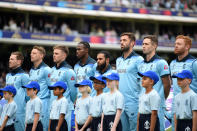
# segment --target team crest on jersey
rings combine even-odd
[[[190,127],[187,126],[185,129],[185,131],[191,131]]]
[[[76,74],[78,74],[79,70],[80,69],[77,69]]]
[[[149,121],[146,121],[144,124],[144,128],[147,129],[151,128],[150,127],[150,125]]]
[[[164,67],[164,70],[167,70],[168,68],[168,66],[166,64]]]
[[[75,80],[74,75],[73,77],[72,75],[71,80]]]
[[[153,64],[151,64],[150,69],[151,71],[153,67]]]
[[[85,75],[87,72],[87,68],[85,68]]]
[[[16,81],[16,78],[18,77],[14,77],[14,81]]]
[[[51,74],[49,72],[48,77],[49,79],[51,75]]]
[[[128,66],[130,63],[130,59],[127,63]]]

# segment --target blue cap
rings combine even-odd
[[[75,84],[75,87],[83,86],[87,86],[86,85],[90,87],[92,90],[92,82],[89,80],[84,80],[82,81],[77,84]]]
[[[106,85],[106,80],[102,79],[103,76],[101,75],[96,77],[92,76],[88,79],[92,80],[96,80],[95,79],[102,82]]]
[[[53,88],[56,87],[60,87],[64,89],[65,91],[67,88],[67,86],[65,82],[61,81],[57,81],[56,83],[51,86],[47,87],[51,90],[55,89]]]
[[[40,91],[40,84],[39,86],[38,82],[34,81],[31,81],[30,83],[24,86],[21,87],[23,88],[27,88],[38,89],[36,90]]]
[[[106,76],[103,76],[102,79],[107,79],[114,80],[118,80],[119,82],[119,77],[118,73],[114,73],[114,72]]]
[[[159,81],[159,77],[158,76],[155,72],[151,71],[148,71],[143,73],[139,72],[138,71],[138,75],[142,77],[144,76],[148,77],[153,80],[154,80],[154,84],[155,84]]]
[[[172,76],[174,78],[180,78],[185,79],[183,78],[193,79],[193,77],[192,73],[188,70],[183,70],[183,71],[177,74]]]
[[[16,95],[16,91],[17,92],[14,86],[9,85],[7,86],[3,87],[5,88],[0,89],[0,90],[5,91],[7,91],[13,93],[13,95]]]

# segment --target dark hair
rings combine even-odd
[[[87,48],[89,52],[90,48],[90,44],[89,43],[85,41],[82,41],[77,44],[83,44],[85,48]]]
[[[110,58],[110,53],[107,51],[101,51],[97,54],[104,54],[105,59],[106,58]]]
[[[33,88],[34,91],[37,90],[36,96],[37,95],[39,91],[35,88]]]
[[[57,86],[56,88],[60,89],[58,90],[63,89],[64,90],[63,93],[66,91],[64,88]]]
[[[129,32],[125,32],[121,34],[120,37],[125,36],[125,35],[128,36],[131,41],[136,41],[136,39],[134,33]]]
[[[153,35],[147,35],[149,36],[145,36],[144,39],[150,39],[152,44],[154,44],[158,45],[158,41],[157,36]]]

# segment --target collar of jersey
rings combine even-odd
[[[91,59],[90,55],[89,57],[88,55],[88,59],[87,59],[85,64],[84,65],[81,63],[81,59],[79,62],[79,65],[83,67],[84,66],[90,63]]]
[[[124,58],[124,54],[122,54],[122,58],[125,59],[131,58],[133,56],[137,54],[133,51],[132,51],[127,58]]]
[[[39,66],[36,68],[34,68],[34,66],[31,68],[34,69],[39,69],[44,65],[46,64],[43,62],[41,62]]]
[[[184,62],[189,59],[191,59],[195,58],[191,55],[189,54],[182,59],[183,60],[178,60],[178,56],[176,59],[177,62]]]
[[[23,71],[21,67],[19,67],[10,71],[12,75],[14,75],[22,71]]]
[[[60,69],[62,67],[73,68],[65,61],[63,61],[58,68],[56,63],[56,66],[55,64],[56,69]]]
[[[148,61],[147,62],[146,58],[144,58],[144,62],[147,63],[153,62],[155,59],[159,59],[160,57],[156,54]]]

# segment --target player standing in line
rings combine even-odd
[[[177,74],[172,76],[173,78],[177,78],[177,83],[181,89],[181,92],[176,95],[174,99],[174,111],[175,131],[197,131],[197,95],[194,91],[190,89],[190,85],[193,78],[193,77],[192,73],[188,70],[183,70],[183,71]]]
[[[68,130],[70,131],[71,129],[71,116],[72,110],[74,110],[73,104],[76,99],[77,94],[77,90],[74,85],[76,82],[76,75],[71,66],[65,61],[69,53],[68,47],[60,45],[57,45],[53,47],[53,60],[56,65],[52,68],[51,77],[51,84],[53,84],[57,82],[57,81],[61,81],[65,82],[67,86],[67,90],[63,95],[68,101],[69,107],[68,112],[66,116],[66,120],[68,125]],[[51,90],[50,104],[51,106],[52,101],[56,99],[57,97],[58,96],[54,96],[52,91]]]
[[[174,52],[174,54],[178,57],[170,63],[170,68],[171,76],[175,75],[183,70],[189,70],[193,75],[193,79],[190,85],[190,87],[196,94],[197,92],[197,62],[196,58],[192,56],[189,52],[190,49],[192,44],[192,40],[187,36],[180,35],[176,37]],[[173,94],[174,98],[180,91],[181,93],[181,88],[179,87],[177,83],[177,79],[176,78],[172,78],[173,90]],[[174,118],[173,120],[174,113],[173,109],[174,101],[173,99],[172,112],[172,126],[174,131]]]
[[[42,101],[42,105],[41,120],[43,125],[44,131],[47,131],[49,118],[49,108],[50,92],[48,88],[48,87],[50,84],[50,80],[51,68],[43,62],[43,60],[46,54],[46,52],[44,48],[40,46],[34,46],[32,50],[30,55],[31,57],[31,62],[33,62],[33,66],[30,71],[29,76],[30,74],[30,80],[32,81],[36,81],[38,82],[40,86],[40,90],[37,95],[41,100]]]
[[[107,81],[107,87],[111,90],[103,95],[102,105],[102,109],[103,115],[102,113],[101,127],[101,131],[122,131],[122,126],[120,118],[122,113],[122,111],[124,107],[124,98],[123,96],[118,89],[119,81],[119,77],[118,73],[111,73],[111,74],[101,77]]]
[[[49,86],[50,91],[51,90],[53,90],[54,97],[55,96],[57,96],[57,99],[53,100],[51,107],[50,114],[50,118],[48,131],[69,131],[71,130],[68,130],[67,123],[65,119],[66,114],[67,116],[68,109],[68,105],[69,107],[67,99],[63,96],[64,92],[66,92],[67,88],[67,86],[64,81],[59,81],[54,84],[55,85]]]
[[[139,94],[141,89],[140,84],[139,78],[137,78],[138,66],[143,60],[144,59],[133,51],[133,48],[135,44],[135,37],[133,33],[122,33],[120,37],[121,50],[123,53],[123,55],[116,60],[116,68],[120,78],[119,83],[119,89],[122,94],[123,94],[124,98],[125,108],[121,116],[121,121],[123,126],[123,131],[136,131],[137,127],[137,120],[138,108]]]
[[[139,72],[138,75],[142,77],[142,87],[146,88],[145,89],[145,92],[142,93],[139,98],[139,109],[137,125],[137,131],[144,131],[148,130],[153,131],[160,131],[160,124],[158,116],[158,111],[160,107],[160,97],[158,93],[153,87],[159,80],[159,78],[155,72],[151,71],[148,71],[143,73]]]
[[[40,114],[42,110],[42,102],[38,96],[37,98],[37,94],[40,90],[40,86],[37,82],[33,81],[28,84],[28,85],[23,86],[21,87],[26,88],[27,93],[27,96],[31,97],[29,98],[31,99],[27,102],[26,109],[26,115],[25,119],[26,127],[25,131],[43,131],[43,126],[40,120],[41,120]]]
[[[112,68],[110,64],[110,53],[107,51],[100,51],[97,55],[97,62],[94,66],[94,72],[95,72],[94,76],[97,77],[101,75],[105,76],[109,75],[112,71]],[[96,94],[96,90],[93,89],[91,93],[91,96],[95,96]],[[109,92],[109,88],[105,88],[104,87],[103,92]]]
[[[94,76],[94,74],[93,67],[96,62],[94,59],[89,56],[90,48],[90,46],[88,42],[83,41],[79,43],[78,44],[76,48],[76,55],[79,60],[75,65],[74,68],[74,70],[76,74],[76,82],[78,83],[85,79],[89,79],[90,76]],[[81,95],[78,90],[78,97],[81,97]]]
[[[17,92],[15,88],[16,87],[11,86],[7,86],[3,88],[0,90],[4,92],[3,93],[5,100],[9,101],[4,105],[2,115],[1,113],[0,126],[0,131],[15,131],[16,128],[14,126],[16,116],[17,106],[17,105],[14,100],[14,96],[15,96]]]
[[[20,52],[13,52],[10,57],[9,60],[9,67],[11,71],[6,75],[6,85],[10,85],[14,86],[17,91],[17,93],[14,98],[14,100],[16,103],[18,107],[17,106],[16,118],[14,123],[15,129],[17,131],[24,131],[25,129],[25,122],[24,124],[25,118],[25,111],[26,103],[28,99],[26,95],[26,90],[23,88],[21,87],[23,86],[27,84],[28,84],[29,80],[29,75],[21,68],[24,58],[22,53]]]
[[[156,73],[159,77],[159,81],[152,87],[159,93],[161,100],[160,107],[158,111],[158,114],[160,122],[160,130],[163,131],[165,130],[165,123],[164,114],[166,106],[165,105],[165,100],[168,96],[170,91],[171,85],[171,81],[169,67],[167,62],[156,54],[156,50],[158,45],[158,40],[156,36],[152,35],[147,35],[149,36],[145,36],[143,42],[142,46],[143,50],[143,54],[145,55],[144,61],[138,65],[138,70],[143,73],[147,71],[152,71]]]
[[[76,85],[74,86],[79,88],[79,92],[83,95],[81,97],[77,99],[76,103],[75,112],[75,130],[78,131],[80,130],[85,131],[89,131],[90,129],[90,125],[89,120],[91,116],[90,115],[90,108],[92,100],[91,96],[89,95],[91,91],[92,86],[92,82],[89,80],[84,80],[82,81],[77,84],[74,84]]]

